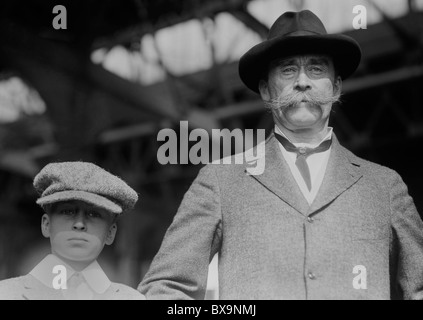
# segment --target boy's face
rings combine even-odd
[[[46,238],[50,238],[52,253],[69,262],[90,263],[95,260],[101,252],[105,244],[109,245],[113,243],[116,234],[117,226],[112,215],[108,211],[94,206],[82,201],[68,201],[57,203],[48,208],[47,213],[42,216],[42,233]]]

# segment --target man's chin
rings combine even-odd
[[[289,122],[292,127],[299,129],[306,129],[315,127],[319,122],[319,118],[317,117],[292,117],[294,118],[290,118],[288,122]]]
[[[311,127],[318,123],[321,117],[321,114],[317,114],[306,112],[302,112],[298,113],[291,115],[290,114],[287,118],[289,122],[290,123],[295,126],[304,128]]]

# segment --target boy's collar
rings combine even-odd
[[[66,280],[68,280],[77,272],[70,266],[58,257],[52,254],[49,254],[29,273],[49,288],[53,288],[53,281],[60,273],[59,269],[54,272],[55,266],[61,265],[65,267],[66,271]],[[83,276],[85,280],[92,290],[99,294],[103,293],[111,286],[111,282],[100,266],[96,260],[80,272]]]

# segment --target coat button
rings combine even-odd
[[[308,273],[308,278],[312,280],[316,279],[315,275],[311,272]]]
[[[307,220],[308,222],[312,223],[314,220],[314,218],[313,218],[309,216],[308,215]]]

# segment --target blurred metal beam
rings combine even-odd
[[[35,162],[31,157],[29,153],[25,151],[3,151],[0,157],[0,168],[4,169],[4,170],[20,174],[21,175],[26,176],[30,178],[33,178],[40,168],[38,166]]]
[[[267,37],[269,30],[269,28],[264,24],[257,19],[246,10],[245,9],[243,10],[231,11],[230,13],[239,20],[244,23],[247,27],[256,32],[260,35],[262,39],[268,38]]]
[[[423,76],[423,65],[417,65],[413,66],[409,66],[394,70],[385,72],[378,74],[355,78],[345,81],[343,88],[343,93],[353,93],[372,88],[389,85],[395,83],[399,82],[413,79],[418,78]]]
[[[423,39],[417,34],[413,34],[402,25],[400,24],[398,19],[394,19],[390,17],[379,7],[374,0],[367,0],[367,2],[371,4],[382,16],[387,25],[394,31],[397,36],[401,41],[405,49],[410,50],[408,49],[414,48],[419,50],[423,50]]]
[[[348,80],[343,83],[343,94],[349,94],[356,93],[365,90],[388,85],[399,82],[413,79],[423,77],[423,65],[418,65],[416,66],[411,66],[378,74],[355,78]],[[252,100],[230,105],[220,108],[215,111],[215,117],[220,120],[223,120],[227,118],[239,117],[250,114],[260,112],[264,112],[265,110],[261,99],[257,98],[256,100]]]
[[[178,14],[163,14],[158,21],[151,21],[149,18],[149,13],[144,14],[143,19],[140,19],[140,23],[132,26],[122,31],[110,36],[97,39],[93,44],[93,50],[100,48],[110,48],[119,44],[126,44],[130,43],[135,39],[141,39],[146,34],[157,31],[164,28],[188,21],[192,19],[197,19],[207,17],[212,17],[222,12],[235,12],[243,9],[250,0],[215,0],[201,3],[197,6],[184,10]]]
[[[75,78],[77,82],[82,82],[87,81],[117,97],[136,109],[146,111],[159,118],[179,119],[180,115],[176,112],[174,104],[169,95],[163,92],[164,89],[157,87],[147,88],[135,83],[126,80],[106,70],[100,66],[93,64],[88,57],[82,57],[68,48],[38,38],[16,25],[4,24],[0,24],[0,36],[3,41],[0,51],[5,58],[8,64],[16,68],[24,75],[27,62],[45,65],[64,73],[68,76]]]
[[[108,144],[118,142],[135,138],[138,138],[153,135],[159,130],[157,124],[151,123],[143,123],[145,124],[140,124],[117,129],[112,129],[102,133],[98,138],[98,142],[101,144]]]

